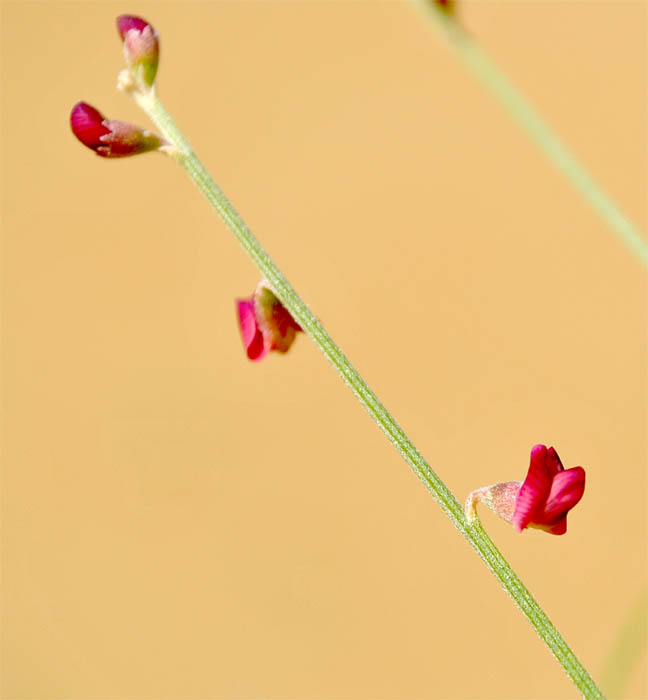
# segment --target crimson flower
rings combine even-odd
[[[288,351],[294,341],[297,332],[301,329],[289,312],[270,288],[267,280],[262,280],[251,298],[237,300],[237,312],[242,339],[249,359],[255,361],[261,361],[271,350],[283,353]]]
[[[482,502],[507,521],[519,532],[529,527],[543,530],[551,534],[560,535],[565,534],[567,527],[567,514],[582,498],[585,486],[585,470],[579,466],[565,470],[555,449],[538,443],[532,449],[529,469],[524,482],[513,481],[499,483],[478,489],[470,494],[466,502],[465,510],[467,518],[471,523],[476,517],[476,503]]]
[[[163,141],[156,135],[149,131],[124,122],[105,119],[99,111],[85,102],[79,102],[73,107],[70,117],[70,124],[73,133],[84,145],[94,150],[97,155],[104,157],[120,157],[129,156],[157,149],[163,145]]]
[[[565,470],[555,449],[540,444],[533,447],[527,476],[517,496],[512,522],[518,533],[528,527],[534,527],[558,535],[565,534],[567,527],[567,514],[582,498],[585,486],[585,470],[579,466]]]

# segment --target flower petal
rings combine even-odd
[[[515,509],[512,522],[516,530],[520,532],[533,522],[537,513],[542,511],[550,492],[552,477],[552,471],[555,467],[555,459],[549,454],[546,446],[540,444],[533,447],[531,453],[530,466],[525,480],[516,499]]]
[[[546,462],[547,466],[549,472],[552,477],[558,473],[564,470],[562,463],[554,447],[549,447],[547,450]]]
[[[269,346],[265,343],[263,334],[258,326],[256,318],[253,299],[237,300],[237,306],[239,323],[242,339],[249,359],[255,361],[263,359],[269,350]]]
[[[114,120],[108,120],[95,108],[84,102],[79,102],[73,107],[70,117],[70,125],[75,136],[86,146],[95,151],[97,155],[104,157],[121,157],[135,155],[158,149],[163,145],[163,141],[156,135],[149,131],[128,123]]]
[[[542,516],[545,522],[553,522],[557,517],[566,516],[566,513],[574,507],[581,499],[583,495],[585,486],[585,470],[581,467],[575,467],[558,473],[554,478],[551,487],[549,496],[545,505]]]
[[[554,523],[552,525],[548,525],[538,526],[538,529],[542,529],[550,534],[557,535],[562,535],[566,533],[567,529],[567,519],[565,514]]]
[[[104,125],[104,117],[99,111],[90,105],[84,102],[78,102],[73,108],[70,115],[70,125],[74,134],[83,144],[94,150],[103,145],[100,137],[110,134],[110,129]]]
[[[122,39],[124,39],[129,30],[134,29],[139,32],[143,31],[146,26],[149,26],[148,22],[137,16],[125,15],[121,15],[117,17],[116,22],[118,31]]]

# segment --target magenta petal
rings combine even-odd
[[[567,529],[567,519],[565,515],[553,524],[549,526],[544,526],[540,528],[551,534],[558,535],[562,535],[566,533]]]
[[[552,446],[547,449],[546,464],[549,472],[552,477],[558,473],[564,470],[562,463],[556,451]]]
[[[257,325],[254,310],[254,303],[250,300],[238,300],[237,303],[241,333],[244,344],[247,348],[251,344],[257,331]]]
[[[541,511],[549,495],[552,481],[549,467],[547,463],[548,451],[545,445],[535,445],[531,452],[530,466],[525,480],[516,499],[515,509],[512,522],[516,530],[520,532],[532,522],[537,512]]]
[[[122,15],[117,18],[116,22],[118,31],[122,39],[124,39],[129,30],[134,29],[141,32],[149,23],[138,16]]]
[[[110,133],[110,129],[103,124],[104,118],[102,114],[95,108],[84,102],[79,102],[73,107],[70,117],[70,122],[71,128],[75,136],[86,146],[94,150],[103,145],[101,137]]]
[[[247,354],[249,359],[253,361],[260,361],[268,354],[268,348],[264,341],[264,337],[260,330],[257,331],[251,343],[247,348]]]
[[[268,353],[269,349],[264,341],[263,335],[257,323],[254,307],[253,299],[237,300],[237,306],[240,329],[243,342],[249,359],[255,361],[261,360]]]
[[[98,110],[84,102],[79,102],[73,107],[70,117],[71,128],[75,136],[86,146],[95,151],[97,155],[110,158],[136,155],[158,149],[164,143],[158,136],[148,131],[143,130],[134,125],[114,120],[106,120]]]
[[[585,486],[585,470],[581,467],[575,467],[559,473],[554,477],[549,495],[543,511],[543,520],[546,522],[551,522],[561,515],[565,514],[575,506],[581,499],[583,495]]]

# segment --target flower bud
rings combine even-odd
[[[75,136],[86,146],[94,150],[97,155],[104,157],[124,157],[158,149],[165,143],[158,136],[147,130],[143,130],[129,123],[105,119],[99,111],[85,102],[79,102],[73,107],[70,117],[71,129]]]
[[[144,20],[136,16],[122,15],[116,19],[118,31],[123,41],[124,53],[126,62],[138,81],[148,87],[153,85],[157,70],[159,58],[159,42],[156,30]]]
[[[452,14],[455,9],[455,0],[432,0],[433,3],[442,11],[448,14]]]
[[[267,281],[262,279],[251,298],[237,300],[237,307],[239,323],[242,339],[249,359],[255,361],[263,359],[271,350],[283,353],[287,352],[294,341],[296,334],[301,328],[271,289]]]
[[[582,498],[585,485],[585,470],[580,466],[565,470],[555,449],[539,444],[532,449],[529,469],[524,482],[515,481],[499,483],[472,491],[465,504],[465,514],[471,524],[476,518],[476,506],[479,501],[483,503],[512,525],[519,532],[529,527],[540,529],[555,535],[563,535],[567,528],[566,515]]]

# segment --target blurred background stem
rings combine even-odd
[[[603,671],[601,675],[601,684],[610,698],[620,698],[625,697],[625,691],[634,670],[645,652],[648,640],[648,586],[644,586],[640,594],[628,612],[627,616],[619,630],[604,665]]]
[[[648,242],[634,222],[621,210],[619,206],[595,180],[528,101],[493,62],[475,40],[467,33],[451,10],[445,9],[434,0],[417,0],[434,26],[454,53],[479,81],[501,104],[508,113],[537,145],[547,158],[564,176],[582,197],[599,215],[641,264],[648,268]]]

